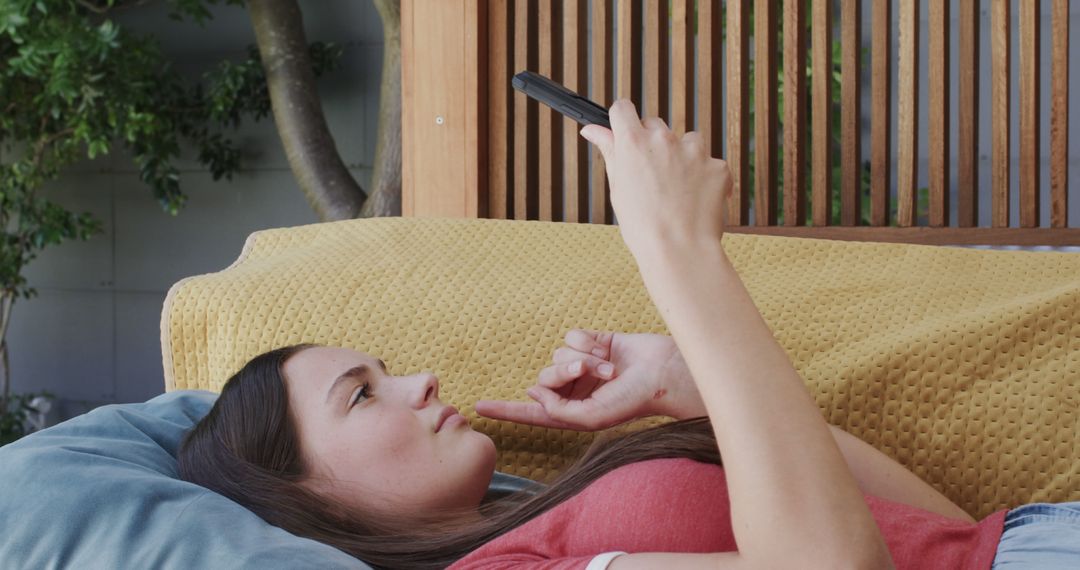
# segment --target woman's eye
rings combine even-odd
[[[362,397],[366,399],[371,397],[370,392],[370,383],[365,382],[360,389],[356,391],[350,401],[350,408],[356,404],[360,399]]]

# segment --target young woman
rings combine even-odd
[[[657,118],[639,119],[631,102],[619,99],[610,109],[612,130],[590,124],[580,132],[604,154],[619,230],[672,337],[573,330],[528,393],[534,402],[478,401],[476,411],[486,417],[552,427],[594,431],[647,415],[668,415],[679,421],[597,444],[546,489],[483,502],[495,465],[495,445],[439,400],[437,378],[428,373],[394,377],[380,359],[348,349],[299,344],[257,356],[228,381],[213,409],[187,436],[179,453],[180,475],[241,503],[272,524],[341,549],[379,568],[671,568],[1035,568],[1080,567],[1080,504],[1037,504],[995,513],[978,522],[916,476],[855,437],[825,423],[805,385],[766,325],[721,247],[723,202],[731,187],[725,163],[707,155],[697,132],[677,137]]]

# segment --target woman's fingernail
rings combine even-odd
[[[598,347],[597,347],[592,350],[592,354],[600,358],[604,358],[605,352],[602,348]]]
[[[604,376],[609,376],[613,373],[614,369],[612,365],[607,363],[599,365],[598,370],[599,373]]]

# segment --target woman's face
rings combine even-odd
[[[495,467],[495,445],[487,435],[473,431],[464,417],[451,417],[436,431],[446,405],[438,399],[438,379],[428,372],[407,376],[391,376],[380,359],[350,349],[329,347],[315,347],[302,350],[287,360],[283,367],[291,411],[298,427],[302,454],[310,472],[305,484],[331,498],[357,509],[406,513],[442,507],[477,507],[485,494]]]

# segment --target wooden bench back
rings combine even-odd
[[[1040,54],[1042,1],[1024,0],[1011,15],[1008,0],[987,0],[989,29],[981,25],[979,0],[960,0],[957,14],[950,15],[950,2],[929,2],[928,38],[920,38],[919,0],[897,0],[895,20],[891,0],[842,0],[838,3],[800,0],[497,0],[402,0],[403,133],[403,214],[613,223],[602,158],[578,133],[580,125],[511,89],[510,78],[521,69],[539,72],[608,107],[617,98],[630,98],[645,116],[660,116],[676,131],[699,130],[715,155],[729,161],[736,187],[726,223],[730,231],[834,239],[950,244],[1080,245],[1080,229],[1068,225],[1068,1],[1048,0],[1052,23],[1049,54]],[[1049,204],[1041,201],[1040,114],[1049,112]],[[990,185],[979,188],[979,128],[990,128]],[[1019,97],[1018,133],[1010,133],[1010,86],[1015,83]],[[919,160],[926,162],[925,219],[919,217]],[[990,69],[980,67],[979,34],[990,33]],[[950,68],[950,17],[957,21],[957,66]],[[1018,143],[1018,184],[1010,185],[1010,144]],[[927,91],[927,132],[918,129],[920,90]],[[1008,53],[1014,15],[1018,23],[1018,59]],[[978,226],[979,203],[991,203],[990,225]],[[1018,192],[1018,224],[1010,228],[1010,199]],[[870,89],[870,113],[860,113],[861,89]],[[860,82],[860,51],[869,69],[869,86]],[[1050,88],[1050,109],[1040,107],[1040,88]],[[980,93],[980,74],[990,73],[990,93]],[[990,114],[978,114],[980,97],[990,96]],[[929,64],[921,69],[918,53],[925,40]],[[828,73],[813,73],[814,62],[828,61]],[[1049,227],[1040,226],[1040,208],[1049,208]],[[869,156],[863,156],[862,133],[870,133]],[[1049,57],[1050,77],[1041,77],[1043,56]],[[872,28],[869,46],[862,43],[864,24]],[[957,133],[950,135],[951,112],[957,114]],[[949,91],[954,83],[958,91],[953,108]],[[920,139],[928,141],[920,157]]]

